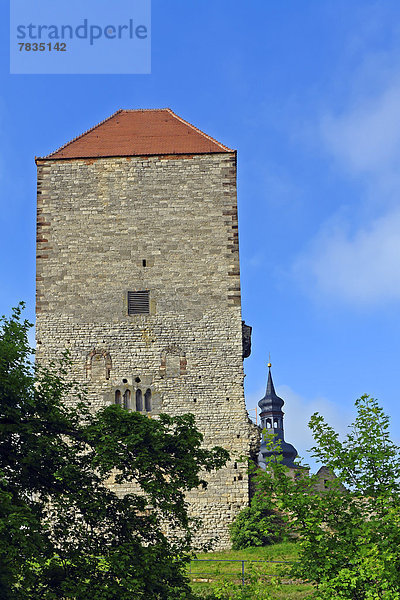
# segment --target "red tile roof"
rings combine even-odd
[[[130,110],[119,110],[108,118],[74,139],[44,158],[48,160],[121,156],[165,155],[182,154],[199,154],[229,152],[234,151],[215,140],[175,114],[171,109]]]

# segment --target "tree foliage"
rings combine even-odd
[[[316,442],[311,454],[336,474],[337,478],[327,484],[327,489],[320,493],[316,493],[316,476],[303,476],[297,479],[287,477],[287,470],[275,456],[270,458],[267,471],[258,475],[258,485],[271,499],[275,507],[286,514],[291,528],[299,535],[300,557],[299,562],[294,568],[295,575],[316,583],[316,598],[323,600],[339,599],[344,600],[400,600],[400,449],[391,440],[389,434],[389,420],[375,399],[365,395],[356,401],[357,416],[344,441],[340,441],[337,433],[327,424],[322,416],[314,414],[309,424]],[[274,441],[270,440],[270,449],[276,449]]]
[[[238,550],[250,547],[265,546],[283,541],[285,538],[285,522],[279,514],[271,508],[269,497],[261,490],[257,490],[254,495],[249,506],[242,509],[233,522],[230,527],[230,532],[233,550]]]
[[[125,411],[120,406],[110,406],[93,415],[88,409],[84,394],[77,384],[69,380],[68,360],[64,359],[58,367],[42,368],[31,364],[31,352],[27,336],[31,324],[21,318],[21,305],[8,320],[3,317],[0,335],[0,597],[4,600],[48,600],[58,598],[80,600],[176,599],[189,597],[190,593],[184,573],[186,553],[191,547],[194,524],[188,517],[185,492],[205,484],[199,471],[210,471],[224,465],[229,455],[222,448],[202,449],[202,436],[196,428],[192,414],[174,417],[161,415],[159,419],[150,419],[137,413]],[[103,482],[111,476],[122,486],[133,482],[138,485],[138,492],[120,496],[106,487]],[[64,402],[71,395],[75,400],[73,405]]]

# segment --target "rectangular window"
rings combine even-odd
[[[128,315],[139,314],[149,314],[149,290],[145,291],[128,291]]]

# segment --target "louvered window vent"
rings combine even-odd
[[[128,291],[128,315],[139,314],[149,314],[149,291]]]

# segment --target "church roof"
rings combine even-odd
[[[161,109],[119,110],[97,125],[70,141],[54,152],[43,158],[50,160],[122,156],[132,156],[221,153],[233,151],[178,116],[169,108]]]
[[[260,415],[262,422],[267,429],[268,426],[266,421],[270,421],[270,432],[275,434],[276,438],[280,444],[280,451],[270,450],[267,443],[267,439],[263,439],[261,443],[260,450],[261,457],[260,464],[265,464],[266,458],[278,454],[282,456],[282,464],[291,468],[297,468],[298,466],[294,461],[297,456],[297,451],[293,445],[286,442],[284,438],[283,418],[284,414],[282,410],[284,403],[283,399],[276,394],[272,378],[271,369],[271,363],[268,363],[268,378],[266,392],[263,398],[259,401]]]
[[[269,368],[267,384],[266,392],[263,398],[259,402],[258,404],[261,410],[261,414],[267,411],[281,411],[284,404],[284,401],[276,394],[272,378],[270,366]]]

